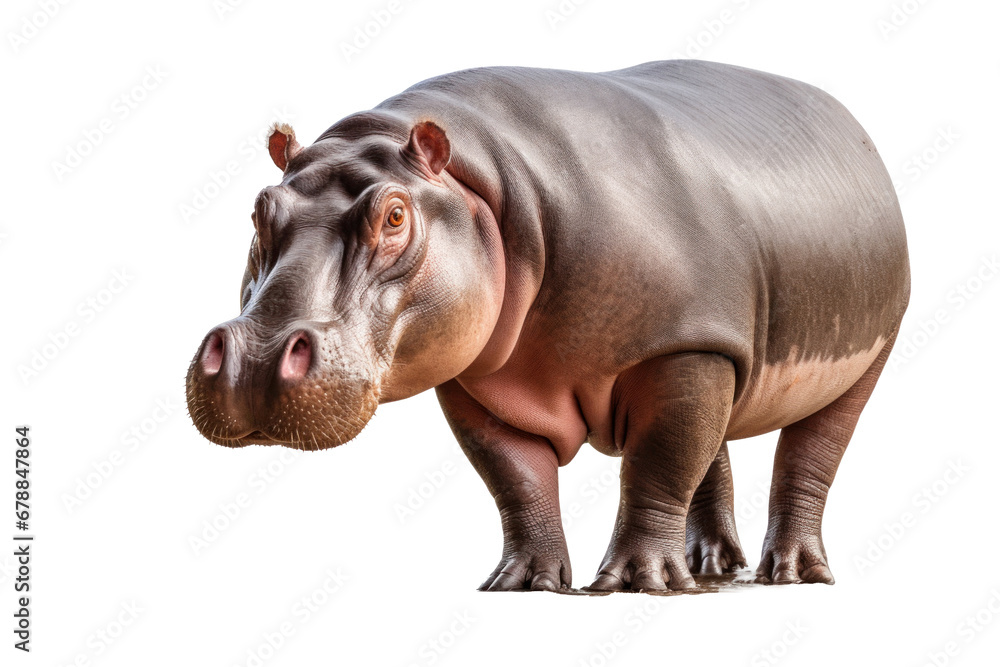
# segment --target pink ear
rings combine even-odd
[[[422,167],[428,170],[431,176],[437,177],[448,163],[450,158],[450,143],[443,129],[431,121],[424,121],[416,124],[411,130],[407,150],[417,157]]]
[[[276,123],[272,126],[268,141],[268,150],[274,163],[283,171],[287,168],[287,164],[303,149],[296,139],[294,131],[287,123]]]

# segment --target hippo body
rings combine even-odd
[[[256,206],[258,260],[251,251],[241,316],[210,334],[192,365],[187,388],[196,424],[211,440],[232,446],[257,443],[310,447],[304,406],[342,404],[349,415],[335,414],[312,444],[319,448],[352,438],[376,405],[434,387],[452,429],[497,501],[505,537],[501,563],[482,586],[491,590],[564,588],[572,581],[559,515],[556,473],[587,442],[605,454],[623,456],[621,505],[607,556],[594,583],[594,590],[690,588],[693,574],[716,573],[745,565],[733,518],[727,442],[780,429],[765,545],[757,575],[762,582],[833,581],[819,531],[827,491],[856,422],[893,344],[910,293],[905,231],[892,184],[870,138],[843,106],[813,86],[752,70],[698,61],[666,61],[600,74],[521,68],[482,68],[429,79],[367,112],[348,116],[303,150],[287,127],[272,134],[270,151],[285,174],[281,186],[265,189]],[[273,350],[271,364],[240,374],[238,354],[249,348]],[[391,213],[366,202],[388,182],[401,189]],[[290,402],[296,409],[259,424],[245,417]],[[359,299],[363,308],[384,314],[353,325]],[[375,350],[363,364],[355,359],[367,347]],[[296,423],[296,437],[278,425]],[[283,239],[265,249],[260,238]]]

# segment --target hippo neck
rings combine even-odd
[[[505,225],[495,209],[488,204],[475,188],[462,179],[467,176],[458,169],[449,167],[447,183],[463,195],[478,226],[489,262],[488,273],[498,291],[502,293],[500,310],[488,341],[474,361],[459,375],[459,379],[469,379],[481,377],[494,373],[504,365],[516,347],[526,316],[540,289],[542,263],[533,264],[517,251],[523,235],[515,225]]]
[[[462,141],[453,153],[453,158],[446,170],[458,187],[464,190],[494,266],[493,273],[502,290],[502,303],[493,332],[480,354],[468,368],[459,375],[459,379],[472,379],[494,373],[506,363],[517,345],[526,317],[540,291],[545,265],[544,239],[537,204],[537,193],[529,187],[533,179],[527,177],[525,164],[499,171],[493,152],[497,147]]]

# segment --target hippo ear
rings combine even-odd
[[[283,171],[287,168],[287,164],[303,149],[300,143],[296,140],[294,131],[290,125],[276,122],[272,127],[268,139],[268,150],[275,164]]]
[[[448,163],[450,158],[450,143],[443,129],[431,121],[424,121],[418,123],[412,128],[406,150],[410,154],[417,159],[419,165],[427,174],[435,180]]]

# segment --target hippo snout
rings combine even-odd
[[[214,328],[207,334],[189,368],[186,385],[189,411],[196,427],[209,440],[225,446],[239,447],[251,444],[280,444],[302,449],[321,449],[335,446],[353,439],[371,418],[378,403],[378,393],[371,364],[357,363],[358,354],[349,353],[340,336],[312,324],[285,327],[280,333],[265,335],[257,331],[254,323],[238,318]]]

